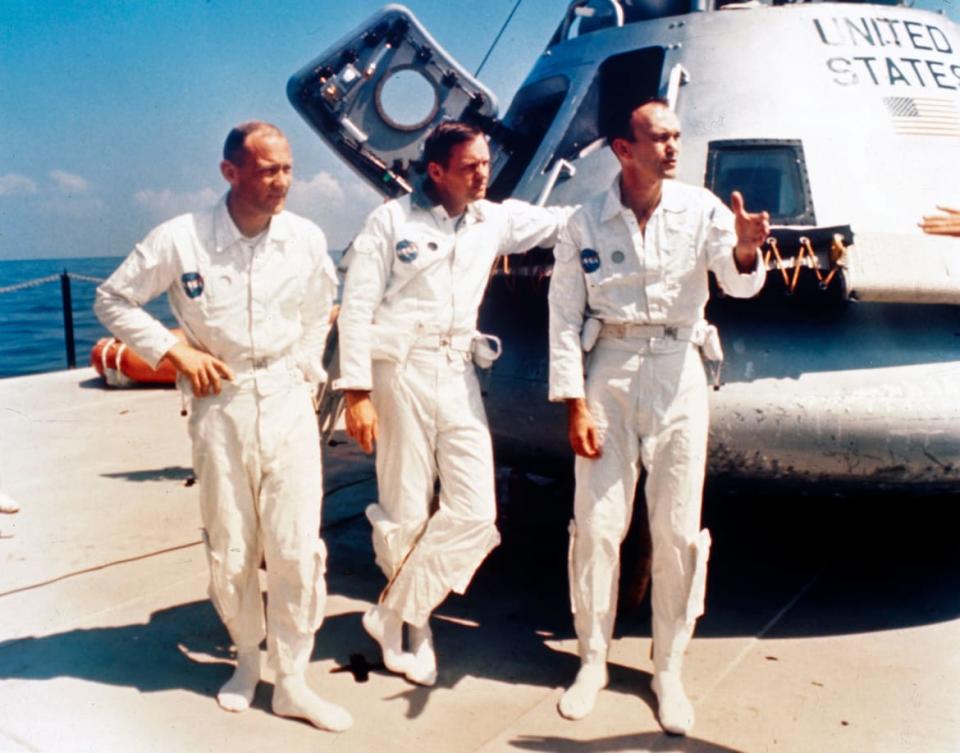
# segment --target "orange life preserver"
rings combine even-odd
[[[90,363],[105,380],[109,386],[122,387],[140,384],[173,385],[176,379],[176,369],[168,359],[161,360],[157,369],[152,368],[139,354],[115,338],[107,337],[100,339],[91,350]],[[172,330],[179,338],[183,339],[182,331]]]

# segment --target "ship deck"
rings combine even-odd
[[[650,682],[648,603],[622,614],[611,660],[611,681],[590,717],[575,723],[559,718],[555,705],[577,668],[566,584],[566,527],[571,505],[567,484],[509,469],[498,470],[503,544],[485,563],[467,596],[448,599],[433,620],[441,672],[436,688],[418,688],[373,666],[378,652],[360,626],[360,615],[377,597],[383,578],[374,564],[363,508],[377,496],[372,463],[338,434],[339,443],[325,449],[324,537],[329,549],[327,618],[319,632],[308,679],[321,694],[346,706],[356,718],[353,729],[337,736],[270,713],[269,670],[249,712],[237,715],[220,711],[213,696],[230,672],[229,640],[206,596],[207,576],[185,424],[175,390],[106,390],[90,368],[0,381],[0,489],[21,503],[21,512],[0,518],[0,753],[60,752],[345,751],[435,752],[530,751],[601,753],[616,751],[930,753],[960,751],[960,510],[955,495],[919,498],[797,493],[775,488],[708,489],[704,515],[715,539],[706,610],[685,664],[685,679],[699,718],[688,738],[666,737],[655,720]]]

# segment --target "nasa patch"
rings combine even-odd
[[[592,273],[599,269],[601,265],[601,260],[599,255],[596,250],[589,248],[583,248],[580,254],[582,268],[587,274]]]
[[[415,260],[418,255],[418,250],[417,246],[413,241],[407,240],[401,240],[396,245],[396,254],[400,261],[405,263],[409,263]]]
[[[197,272],[188,272],[181,275],[181,280],[184,291],[188,298],[193,299],[197,298],[203,293],[204,287],[204,281],[202,276]]]

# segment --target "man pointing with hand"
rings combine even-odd
[[[583,205],[571,218],[558,246],[550,289],[550,399],[568,403],[568,437],[575,454],[575,519],[571,524],[571,595],[582,666],[573,685],[562,696],[558,709],[565,718],[580,719],[592,710],[597,694],[607,683],[606,664],[616,613],[620,545],[629,526],[640,467],[647,469],[645,492],[652,543],[653,683],[661,725],[669,733],[685,734],[693,725],[693,709],[683,690],[680,673],[684,652],[702,609],[710,535],[699,526],[708,423],[707,388],[700,350],[708,360],[720,360],[717,332],[703,320],[710,270],[728,295],[748,298],[761,290],[766,274],[758,248],[769,232],[768,214],[746,212],[741,194],[733,192],[732,213],[709,191],[674,181],[681,137],[678,119],[665,101],[657,99],[618,107],[606,123],[608,140],[622,170],[609,190]]]

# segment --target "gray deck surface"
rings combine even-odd
[[[425,690],[376,668],[364,679],[364,663],[378,660],[374,644],[361,630],[360,615],[376,598],[383,579],[374,565],[363,508],[377,496],[371,462],[346,443],[327,449],[324,536],[330,550],[327,617],[319,633],[308,678],[318,691],[352,710],[355,728],[339,736],[270,714],[269,671],[250,711],[237,715],[221,712],[213,696],[230,672],[229,641],[206,597],[206,575],[185,425],[173,390],[105,390],[90,369],[0,381],[0,488],[22,504],[21,512],[0,518],[0,752],[122,752],[369,751],[383,752],[540,751],[605,753],[609,751],[955,753],[960,749],[960,516],[957,496],[838,498],[827,489],[806,495],[775,489],[708,490],[704,516],[715,537],[707,610],[685,664],[685,679],[699,718],[689,738],[666,737],[656,723],[649,686],[649,615],[647,603],[622,614],[611,659],[611,682],[590,718],[574,723],[559,718],[555,703],[578,667],[567,600],[565,564],[569,490],[560,482],[500,471],[502,546],[487,560],[467,596],[448,599],[433,621],[440,662],[440,683]]]

